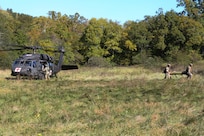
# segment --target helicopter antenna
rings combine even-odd
[[[33,49],[33,54],[36,54],[36,49],[38,49],[38,47],[34,46],[33,45],[32,51]]]

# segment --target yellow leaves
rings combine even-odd
[[[122,37],[128,37],[128,33],[127,32],[123,32],[122,35]]]
[[[40,31],[36,29],[32,29],[30,32],[29,31],[27,35],[30,37],[31,42],[34,43],[40,36],[41,32]]]
[[[136,45],[131,42],[130,40],[126,40],[125,43],[125,47],[132,51],[136,51],[137,50]]]
[[[39,43],[42,47],[46,47],[53,46],[54,45],[52,41],[47,39],[48,40],[40,40]]]
[[[13,18],[7,11],[3,10],[0,9],[0,14],[4,15],[7,19],[12,20]]]

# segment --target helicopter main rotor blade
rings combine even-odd
[[[13,44],[15,45],[3,45],[0,47],[0,51],[9,51],[22,50],[31,49],[34,50],[39,49],[42,47],[36,46],[31,46],[21,45],[17,45]]]
[[[56,46],[55,49],[53,47],[43,48],[42,49],[42,50],[50,52],[55,52],[53,53],[60,52],[65,52],[64,47],[62,46],[58,46],[56,50]]]
[[[25,49],[0,49],[0,51],[18,51],[23,50]]]
[[[48,47],[34,46],[20,45],[13,44],[9,45],[0,45],[0,51],[13,51],[28,50],[33,50],[33,53],[37,52],[35,51],[39,49],[47,52],[51,52],[55,53],[60,52],[64,53],[65,51],[63,46],[53,47]]]

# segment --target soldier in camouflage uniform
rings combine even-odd
[[[191,79],[193,74],[192,73],[192,68],[193,64],[191,62],[187,67],[185,71],[184,71],[181,73],[186,75],[188,76],[186,77]]]
[[[45,79],[48,80],[50,79],[50,69],[48,65],[49,64],[44,64],[43,67],[43,69],[42,69],[45,75]]]
[[[169,64],[165,67],[164,72],[165,76],[164,79],[170,79],[171,77],[170,73],[171,75],[170,70],[171,65]]]
[[[192,73],[192,65],[194,64],[191,63],[187,66],[186,71],[187,78],[190,78],[191,79],[193,74]]]

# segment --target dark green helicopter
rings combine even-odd
[[[49,66],[50,72],[50,77],[57,77],[57,73],[62,70],[65,70],[78,69],[78,66],[76,65],[63,65],[63,59],[65,51],[62,45],[57,49],[59,50],[54,50],[42,49],[41,47],[35,46],[17,46],[18,48],[3,50],[0,51],[4,51],[19,50],[32,49],[34,53],[30,53],[24,54],[20,56],[14,61],[11,67],[11,75],[17,77],[17,79],[20,79],[21,76],[25,77],[29,77],[31,79],[43,79],[45,78],[45,74],[42,67],[46,65]],[[57,64],[54,63],[54,61],[53,57],[52,57],[47,54],[42,54],[36,53],[37,48],[38,49],[41,49],[45,51],[54,52],[59,52],[60,54],[59,59]]]

